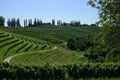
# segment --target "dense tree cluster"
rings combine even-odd
[[[86,56],[90,59],[96,60],[97,59],[98,61],[101,60],[99,61],[103,60],[101,61],[108,60],[106,61],[116,62],[120,61],[120,48],[119,50],[120,46],[120,9],[119,11],[120,5],[120,0],[89,0],[88,3],[89,4],[93,7],[97,8],[99,12],[100,19],[97,23],[101,26],[102,26],[102,30],[100,34],[96,37],[96,43],[97,45],[92,47],[92,48],[89,49],[89,53]]]
[[[92,39],[91,36],[86,36],[82,37],[78,37],[74,39],[69,39],[67,43],[67,45],[68,49],[75,50],[84,51],[88,49],[90,47],[94,45],[94,44],[91,39]]]
[[[72,26],[80,26],[81,25],[80,21],[71,21],[70,24]]]
[[[33,22],[32,19],[27,19],[29,20],[25,19],[24,22],[24,27],[28,27],[37,26],[41,26],[42,24],[42,20],[41,19],[37,19],[35,17]]]
[[[7,24],[9,27],[21,27],[20,20],[19,18],[16,19],[14,18],[10,19],[8,19]]]

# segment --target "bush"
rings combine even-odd
[[[108,54],[107,55],[107,60],[112,62],[116,62],[120,61],[120,46],[118,47],[116,47],[109,51],[111,52]]]
[[[107,47],[103,46],[94,46],[90,48],[89,48],[86,54],[85,55],[88,59],[89,60],[97,62],[104,62],[105,61],[105,57],[106,57],[108,51]]]
[[[68,80],[69,77],[69,80],[77,80],[81,78],[86,79],[84,80],[89,80],[91,78],[102,78],[109,77],[107,78],[116,77],[120,77],[120,73],[119,75],[120,69],[120,64],[118,63],[93,63],[77,64],[79,65],[75,64],[69,64],[58,66],[59,65],[54,66],[47,64],[43,66],[39,67],[41,66],[33,66],[17,65],[11,65],[4,63],[0,63],[0,79],[3,80],[5,79],[10,80]]]
[[[91,39],[93,38],[90,36],[84,36],[82,37],[78,37],[74,39],[69,39],[67,43],[67,48],[71,50],[78,50],[76,51],[80,50],[78,51],[84,51],[88,49],[89,47],[94,45],[94,44]]]

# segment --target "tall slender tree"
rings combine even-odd
[[[20,20],[21,19],[17,18],[16,23],[16,27],[20,27],[21,25],[20,24]]]
[[[0,16],[0,26],[5,26],[5,18],[2,16]]]
[[[17,19],[13,18],[11,20],[11,27],[15,27],[16,25],[16,20]]]
[[[11,22],[10,17],[7,21],[7,26],[10,27],[11,26]]]
[[[29,27],[32,27],[32,19],[29,19],[28,24]]]
[[[37,21],[35,17],[34,20],[34,24],[32,25],[37,26]]]
[[[25,19],[24,22],[24,27],[25,27],[29,26],[27,24],[27,19]]]
[[[55,25],[55,21],[56,20],[52,19],[52,25]]]

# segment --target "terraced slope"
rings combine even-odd
[[[19,37],[20,41],[16,41],[18,42],[16,44],[12,44],[12,46],[18,46],[20,47],[14,50],[16,51],[13,51],[17,54],[18,53],[23,53],[19,55],[14,55],[10,57],[7,57],[9,62],[10,59],[10,63],[21,64],[32,65],[30,64],[37,65],[42,65],[47,63],[54,64],[58,64],[75,63],[79,63],[84,62],[87,60],[83,57],[83,53],[85,52],[79,52],[67,50],[60,47],[62,46],[66,47],[66,43],[68,39],[73,38],[74,38],[85,35],[89,34],[90,35],[95,35],[99,33],[100,32],[100,28],[99,27],[85,26],[76,27],[66,26],[59,26],[61,27],[55,26],[48,26],[43,25],[41,26],[35,27],[17,28],[7,28],[5,27],[1,28],[2,30],[10,32],[17,34],[20,34],[18,35],[14,36],[18,38],[16,38],[9,36],[10,40],[12,41],[9,41],[14,43],[14,40],[18,39]],[[38,42],[39,40],[28,38],[30,37],[35,38],[45,40],[43,41],[49,42],[53,44],[57,45],[58,48],[54,50],[53,49],[49,49],[50,46],[46,45],[40,43],[40,49],[43,49],[48,47],[49,50],[38,51],[35,49],[39,49],[39,45],[38,47],[39,42]],[[11,48],[10,47],[6,53],[4,51],[4,53],[8,55],[8,51],[9,52],[13,53]],[[1,35],[1,37],[8,36],[4,34],[5,35]],[[19,36],[21,35],[26,35],[24,36]],[[30,36],[28,37],[24,37],[26,36]],[[17,44],[21,44],[21,46],[19,45]],[[37,47],[36,45],[37,43]],[[24,53],[25,51],[25,55]],[[27,51],[27,55],[26,53]],[[10,55],[12,55],[11,53]],[[12,39],[13,38],[15,39]],[[23,41],[25,42],[22,42]],[[33,43],[35,44],[32,44]],[[36,51],[38,52],[35,52]]]
[[[20,34],[27,36],[33,37],[34,38],[41,39],[48,42],[51,42],[52,44],[63,45],[63,43],[67,42],[67,40],[71,38],[75,38],[81,36],[89,34],[90,35],[95,35],[99,33],[100,32],[100,28],[99,27],[87,26],[72,27],[70,26],[59,26],[45,25],[41,25],[43,26],[34,27],[18,28],[3,28],[5,27],[1,28],[6,31],[15,33]]]
[[[35,51],[39,51],[49,49],[53,47],[48,43],[44,42],[44,41],[29,37],[24,36],[22,35],[18,35],[11,33],[0,30],[0,61],[2,61],[6,58],[12,55],[23,53],[29,52],[33,51],[31,52]]]
[[[87,60],[83,55],[84,53],[83,52],[71,51],[61,48],[56,48],[58,49],[53,49],[45,51],[41,51],[39,52],[26,54],[15,56],[10,60],[10,63],[13,64],[19,64],[34,65],[42,66],[45,65],[47,63],[51,64],[52,65],[59,65],[68,64],[77,63],[75,64],[79,63],[83,63],[87,61]]]

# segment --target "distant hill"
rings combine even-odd
[[[75,38],[81,36],[89,34],[90,35],[95,35],[100,32],[100,28],[99,27],[91,26],[81,26],[77,27],[65,26],[59,26],[45,25],[41,25],[43,26],[34,27],[18,28],[1,28],[6,31],[15,33],[20,34],[31,37],[44,40],[45,41],[53,43],[53,44],[62,45],[67,42],[67,40],[71,38]]]

